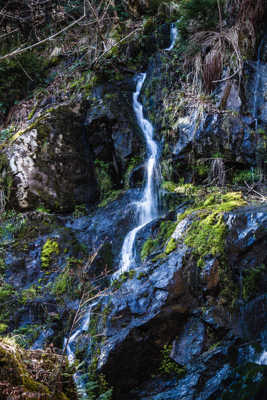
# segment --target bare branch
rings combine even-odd
[[[50,41],[52,40],[63,33],[64,32],[68,30],[81,21],[86,17],[85,0],[84,1],[84,14],[78,19],[73,22],[69,25],[64,28],[58,32],[34,44],[21,49],[22,48],[17,49],[14,51],[4,56],[0,57],[0,61],[8,58],[13,57],[24,52],[28,50],[30,50],[48,41]]]
[[[103,57],[115,47],[117,46],[131,36],[136,32],[142,28],[138,28],[134,30],[117,42],[112,46],[101,54],[100,56],[95,59],[92,65],[93,65],[99,62],[99,60]]]

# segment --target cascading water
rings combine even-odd
[[[261,355],[257,361],[257,364],[262,365],[267,365],[267,351],[263,351]]]
[[[256,68],[255,81],[255,86],[253,100],[253,106],[252,115],[253,119],[255,122],[255,129],[257,135],[258,125],[258,120],[257,116],[258,106],[258,93],[260,82],[261,73],[260,72],[261,60],[260,62],[261,50],[264,43],[264,38],[263,38],[260,44],[258,49],[257,60]]]
[[[144,116],[143,107],[141,103],[138,99],[142,88],[146,78],[146,73],[140,73],[136,79],[137,83],[136,90],[133,94],[133,107],[139,127],[143,133],[146,143],[147,152],[146,173],[146,180],[141,200],[137,203],[137,217],[138,225],[126,235],[122,248],[120,270],[113,274],[114,279],[123,272],[127,271],[134,262],[135,258],[135,239],[137,234],[143,227],[154,219],[158,217],[159,213],[159,167],[158,163],[159,153],[158,143],[153,138],[154,131],[152,125]],[[75,357],[75,344],[80,335],[84,332],[88,332],[92,311],[98,302],[93,302],[88,308],[86,313],[79,326],[68,340],[66,338],[64,344],[69,362],[73,364]],[[84,400],[88,399],[86,392],[86,386],[80,373],[78,371],[74,376],[80,400]],[[176,27],[173,23],[171,26],[171,43],[169,47],[164,50],[169,51],[174,47],[178,32]]]
[[[72,365],[75,360],[75,343],[77,338],[84,332],[88,332],[89,327],[92,313],[93,309],[97,304],[96,302],[90,304],[83,319],[82,320],[80,325],[71,336],[69,339],[65,339],[64,344],[64,348],[66,348],[66,353],[70,364]],[[85,384],[80,373],[76,372],[74,375],[74,379],[80,399],[84,400],[88,399],[86,391]]]
[[[178,30],[175,23],[172,23],[171,26],[170,37],[171,35],[171,42],[169,47],[164,50],[166,51],[170,51],[174,48],[175,44],[178,34]]]
[[[130,266],[134,264],[135,258],[135,239],[138,232],[151,221],[159,216],[159,182],[160,178],[158,161],[159,157],[159,150],[157,142],[153,139],[154,131],[152,124],[144,117],[143,106],[139,100],[139,96],[146,78],[146,73],[142,73],[137,76],[137,83],[136,90],[133,95],[133,107],[138,124],[145,138],[148,158],[146,164],[146,181],[141,200],[137,205],[137,215],[138,225],[126,235],[122,248],[121,255],[120,270],[115,273],[113,277],[118,277],[118,275],[129,270]],[[175,44],[177,38],[178,32],[176,25],[172,23],[171,28],[171,43],[169,47],[164,50],[168,51],[172,50]]]

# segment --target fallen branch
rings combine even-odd
[[[92,66],[100,61],[99,60],[103,57],[115,47],[116,47],[121,43],[131,36],[136,32],[142,28],[138,28],[134,30],[113,45],[108,49],[101,54],[100,56],[95,59],[91,66]]]

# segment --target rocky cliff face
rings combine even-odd
[[[266,44],[263,40],[259,59],[246,62],[242,79],[226,79],[227,70],[211,94],[196,95],[183,73],[182,43],[178,43],[172,52],[161,50],[151,56],[147,66],[147,78],[140,96],[147,118],[153,123],[155,139],[159,142],[162,179],[160,216],[138,231],[135,242],[135,267],[120,275],[120,253],[125,235],[137,225],[136,214],[142,194],[142,184],[146,178],[146,156],[143,136],[132,109],[132,96],[136,83],[133,77],[94,86],[89,93],[82,90],[76,98],[43,102],[33,112],[30,119],[24,118],[21,130],[3,145],[4,156],[0,158],[0,194],[6,198],[1,202],[0,255],[0,335],[15,335],[22,345],[35,351],[51,343],[77,359],[76,382],[83,381],[81,398],[111,399],[111,386],[114,399],[167,400],[239,399],[261,400],[266,397],[266,369],[267,331],[266,297],[267,277],[266,271],[267,211],[264,190],[266,175]],[[146,2],[140,2],[134,13],[151,6]],[[160,34],[163,47],[166,40],[166,25]],[[17,376],[16,386],[23,386]],[[77,396],[66,392],[66,396]]]

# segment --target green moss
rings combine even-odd
[[[163,189],[170,192],[175,192],[177,185],[174,183],[170,181],[165,181],[164,183],[163,181],[162,188]]]
[[[159,228],[157,235],[155,239],[149,238],[144,244],[141,251],[141,258],[143,262],[153,251],[154,251],[158,249],[163,248],[166,243],[174,231],[177,225],[177,222],[171,221],[162,221]]]
[[[6,389],[6,398],[12,397],[15,389],[19,393],[23,392],[25,398],[29,399],[50,398],[57,400],[66,400],[69,398],[76,398],[72,375],[73,371],[71,371],[63,357],[59,356],[52,352],[36,351],[28,351],[22,348],[11,338],[5,338],[0,340],[0,382],[7,382]],[[64,393],[62,390],[64,385]]]
[[[144,261],[150,254],[155,246],[155,240],[154,240],[150,238],[148,239],[147,239],[142,248],[141,253],[141,260]]]
[[[224,244],[227,228],[223,218],[223,214],[246,204],[240,192],[232,192],[226,194],[216,193],[209,195],[202,201],[194,207],[187,209],[186,212],[179,216],[178,222],[180,221],[189,215],[194,214],[194,220],[187,233],[185,240],[185,244],[193,249],[194,253],[198,259],[198,264],[200,267],[204,265],[204,258],[209,254],[216,256],[222,256],[224,253]]]
[[[185,375],[186,371],[185,367],[182,366],[170,358],[170,355],[172,347],[170,344],[170,346],[164,345],[162,351],[161,350],[162,358],[159,370],[160,373],[168,376],[173,375],[177,376],[181,378]]]
[[[88,215],[88,212],[85,204],[80,204],[82,205],[75,205],[75,207],[72,215],[74,219],[75,218],[80,218],[84,216]]]
[[[30,288],[26,289],[21,292],[21,296],[20,301],[23,303],[21,304],[26,304],[27,302],[32,300],[36,298],[38,294],[38,290],[36,286],[34,285],[33,284]]]
[[[170,239],[167,244],[165,250],[165,254],[168,255],[176,249],[177,245],[177,244],[174,238],[170,238]]]
[[[42,268],[47,269],[50,265],[52,261],[54,255],[58,255],[59,253],[59,248],[58,244],[56,240],[48,239],[42,248],[41,257]]]
[[[185,244],[193,248],[195,253],[198,257],[198,266],[204,266],[204,257],[209,254],[216,256],[223,254],[224,250],[224,241],[227,230],[222,216],[218,216],[214,212],[206,217],[192,223],[188,232],[185,240]]]
[[[126,189],[128,189],[130,185],[130,179],[131,173],[135,167],[136,167],[141,164],[142,160],[140,156],[135,156],[137,157],[132,157],[129,162],[128,162],[126,171],[124,175],[124,185]]]
[[[105,207],[111,202],[116,200],[124,191],[122,190],[112,190],[114,191],[110,191],[105,194],[103,199],[98,206],[99,207]]]
[[[2,334],[6,332],[8,328],[8,325],[3,323],[0,323],[0,334]]]
[[[199,194],[200,189],[192,184],[189,183],[185,184],[182,183],[176,184],[173,182],[169,181],[165,181],[164,183],[163,181],[162,188],[165,190],[169,192],[180,194],[183,194],[189,197],[196,196]]]
[[[57,277],[52,288],[51,293],[56,296],[59,297],[63,295],[71,292],[72,286],[72,278],[70,274],[69,268],[65,268],[67,269]]]
[[[3,284],[0,288],[0,301],[3,302],[4,302],[11,298],[9,297],[12,296],[14,294],[14,290],[12,286],[7,284]]]

